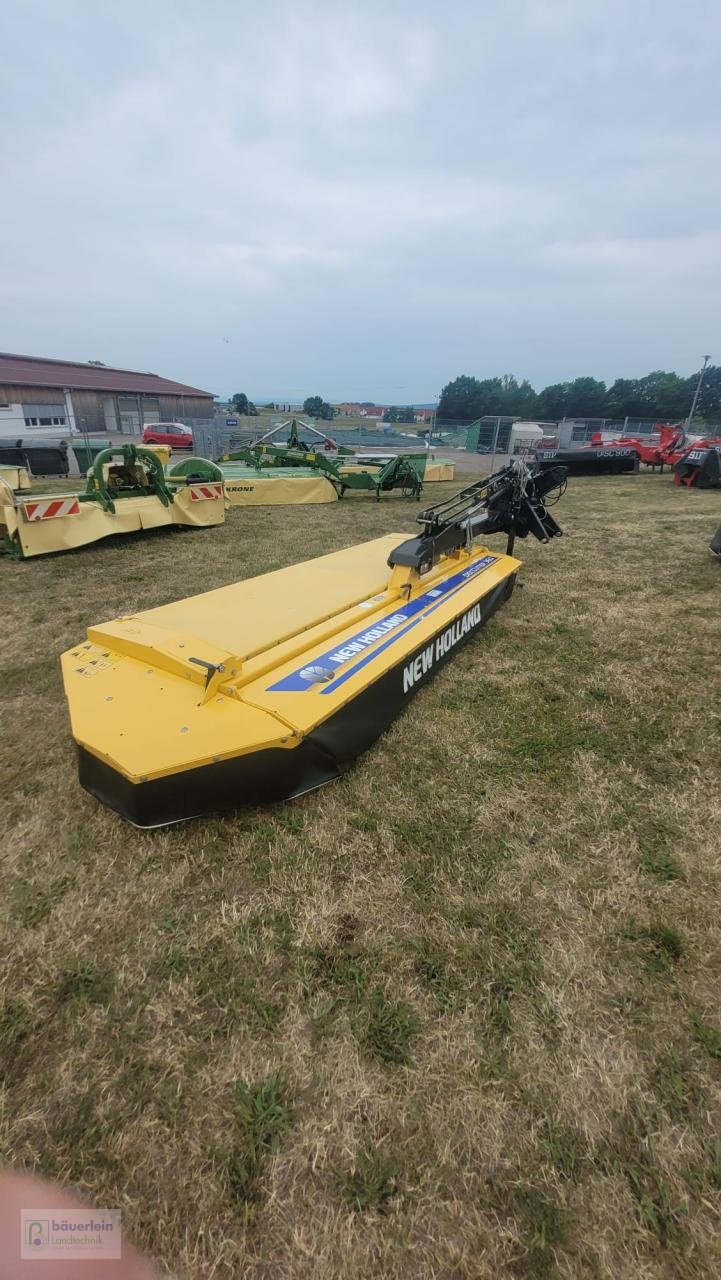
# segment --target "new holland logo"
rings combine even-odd
[[[309,683],[324,683],[330,680],[333,676],[334,672],[332,668],[322,666],[317,664],[308,666],[300,670],[299,674],[301,678]]]
[[[482,618],[480,604],[476,604],[446,630],[436,637],[435,641],[429,645],[410,663],[403,670],[403,693],[407,692],[424,677],[441,658],[453,648],[472,630],[481,623]]]

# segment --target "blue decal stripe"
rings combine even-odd
[[[322,687],[320,693],[325,694],[332,693],[339,687],[397,640],[401,638],[430,616],[439,608],[466,586],[468,582],[459,585],[436,601],[419,616],[414,619],[403,629],[393,633],[384,643],[363,657],[348,670],[344,672],[332,682]]]
[[[344,660],[334,657],[337,653],[356,643],[377,627],[381,627],[390,616],[406,620],[414,619],[410,624],[393,629],[380,646],[375,639],[368,646],[368,653],[342,676],[326,685],[321,691],[326,694],[330,692],[373,658],[407,633],[422,618],[416,616],[427,610],[426,616],[471,581],[481,572],[497,562],[500,557],[489,555],[435,586],[412,602],[401,606],[383,618],[315,658],[309,659],[300,667],[269,687],[265,691],[304,691],[318,686],[300,674],[309,666],[332,669],[343,666],[350,658]]]

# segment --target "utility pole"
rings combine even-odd
[[[699,375],[698,381],[689,413],[686,423],[686,432],[690,433],[692,421],[695,413],[707,366],[710,360],[710,355],[705,355],[703,365]]]

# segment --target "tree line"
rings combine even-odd
[[[331,420],[336,416],[337,411],[320,396],[316,395],[306,399],[303,404],[304,413],[316,419]],[[384,423],[414,423],[415,417],[413,406],[391,406],[385,409],[382,419]],[[372,402],[362,402],[360,408],[374,408]]]
[[[467,374],[457,377],[443,388],[437,412],[438,421],[472,421],[485,415],[506,415],[532,419],[555,421],[564,418],[603,418],[617,420],[632,418],[675,421],[687,418],[698,379],[698,372],[684,378],[674,372],[656,371],[637,379],[617,378],[610,386],[592,377],[579,377],[571,381],[552,384],[537,393],[527,379],[520,381],[512,374],[480,380]],[[708,366],[696,412],[699,418],[715,420],[721,417],[721,366]]]

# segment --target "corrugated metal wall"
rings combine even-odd
[[[0,386],[0,403],[29,403],[58,404],[64,406],[64,396],[62,390],[40,388],[36,386],[32,387],[4,384]]]
[[[212,399],[204,397],[178,396],[162,395],[158,398],[160,402],[160,421],[180,421],[192,426],[194,422],[199,420],[208,421],[213,419],[214,411]]]
[[[86,430],[90,432],[106,432],[106,427],[103,406],[104,395],[96,391],[76,390],[71,392],[71,397],[77,430]]]

